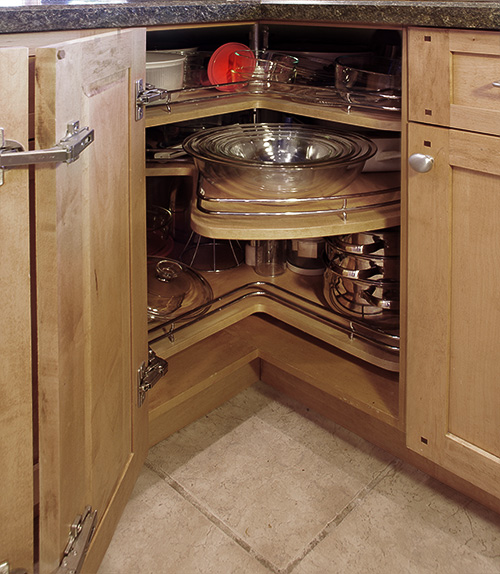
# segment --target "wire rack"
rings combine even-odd
[[[399,355],[400,343],[399,333],[395,330],[390,331],[353,319],[348,318],[332,310],[277,285],[262,281],[255,281],[241,286],[227,292],[202,305],[198,309],[192,310],[171,320],[166,320],[150,327],[150,345],[167,338],[173,343],[177,333],[210,317],[215,316],[227,309],[234,307],[251,298],[259,298],[268,300],[286,308],[294,310],[320,324],[329,326],[333,329],[344,334],[351,340],[358,340],[377,350],[384,352],[397,361]]]
[[[182,104],[189,104],[233,98],[238,95],[262,94],[300,103],[321,105],[338,108],[348,112],[352,110],[382,111],[399,114],[400,110],[400,104],[398,96],[392,102],[389,95],[380,99],[384,102],[363,103],[346,101],[334,86],[312,86],[290,83],[283,83],[271,81],[262,82],[242,81],[233,83],[190,87],[173,90],[168,90],[148,85],[142,95],[142,102],[149,106],[163,106],[165,112],[169,113],[173,111],[173,108]],[[228,87],[232,91],[225,91]]]
[[[327,215],[337,214],[343,222],[347,222],[350,215],[365,211],[400,205],[400,187],[394,187],[378,190],[368,190],[363,192],[347,193],[329,196],[328,195],[302,198],[280,198],[272,199],[250,198],[224,198],[210,195],[209,187],[204,183],[202,175],[196,192],[197,198],[196,205],[198,210],[205,214],[210,215],[245,217],[252,216],[261,216],[265,217],[274,216]]]

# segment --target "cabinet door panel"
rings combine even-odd
[[[500,327],[500,304],[498,296],[500,273],[498,258],[500,247],[500,173],[496,159],[500,154],[500,139],[493,137],[418,125],[410,125],[410,153],[427,153],[435,157],[435,166],[426,174],[409,171],[408,312],[408,371],[407,439],[408,446],[495,495],[500,496],[500,384],[498,378]],[[477,154],[483,155],[478,165]]]
[[[449,432],[495,456],[500,456],[500,384],[498,378],[498,367],[500,356],[500,302],[499,297],[500,275],[499,255],[500,251],[500,174],[477,173],[461,168],[453,169],[453,189],[461,192],[453,194],[452,207],[451,281],[452,285],[450,339],[450,343]],[[496,157],[500,152],[500,147],[497,143]]]
[[[500,34],[497,32],[425,29],[416,28],[409,31],[409,116],[410,120],[492,134],[500,134],[500,87],[494,85],[500,81]]]
[[[36,167],[36,205],[38,336],[40,405],[40,573],[51,572],[60,561],[72,520],[89,505],[98,511],[99,527],[87,561],[88,572],[95,571],[143,460],[147,449],[147,407],[137,408],[136,374],[141,362],[147,359],[144,166],[137,161],[144,154],[144,123],[135,121],[135,80],[144,77],[144,30],[110,32],[36,50],[36,104],[35,115],[37,148],[48,148],[63,137],[68,123],[76,121],[95,130],[95,140],[74,163]]]
[[[24,568],[32,573],[33,559],[33,472],[32,417],[31,340],[30,266],[30,232],[28,168],[10,169],[4,173],[4,183],[0,188],[0,299],[1,303],[0,322],[0,355],[2,359],[2,368],[0,372],[0,427],[1,431],[0,450],[0,482],[2,489],[0,500],[0,562],[8,560],[12,568]],[[28,50],[24,48],[10,48],[0,50],[0,75],[3,79],[0,87],[2,106],[0,117],[0,126],[4,128],[6,138],[18,141],[26,148],[28,143]]]

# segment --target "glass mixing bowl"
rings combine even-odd
[[[343,56],[336,59],[335,74],[335,85],[341,97],[347,102],[354,105],[363,105],[391,109],[400,109],[401,103],[401,61],[397,59],[384,58],[369,54],[355,55]]]
[[[331,196],[343,189],[356,178],[362,169],[366,160],[376,154],[376,145],[367,138],[357,134],[339,132],[320,127],[290,124],[270,124],[265,123],[217,127],[194,134],[185,140],[183,146],[185,151],[192,156],[202,176],[212,190],[218,191],[223,197],[275,199],[288,199],[304,197]]]

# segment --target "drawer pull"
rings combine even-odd
[[[492,85],[494,87],[500,88],[500,81],[495,81],[497,82],[493,82]]]
[[[424,173],[429,172],[432,168],[434,164],[434,158],[431,156],[419,153],[415,153],[417,154],[412,154],[409,158],[409,165],[416,171],[420,173]]]

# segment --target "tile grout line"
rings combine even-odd
[[[156,474],[178,493],[183,498],[200,512],[221,531],[261,564],[274,574],[283,574],[281,570],[277,568],[269,561],[258,553],[243,539],[226,524],[216,516],[212,512],[202,505],[200,501],[171,476],[156,467],[150,462],[146,461],[145,466],[150,470]]]
[[[391,471],[396,470],[400,467],[402,463],[398,458],[394,458],[365,486],[359,490],[347,505],[330,521],[323,528],[309,543],[304,549],[300,556],[298,556],[284,569],[279,571],[279,574],[290,574],[301,561],[336,527],[339,526],[348,515],[359,506],[366,497],[382,480],[388,476]]]

